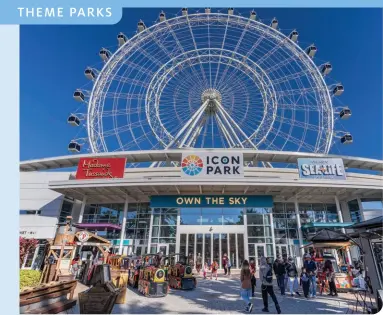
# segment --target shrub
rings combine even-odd
[[[30,287],[37,286],[39,283],[41,272],[38,270],[20,270],[20,290],[22,290],[26,287]]]

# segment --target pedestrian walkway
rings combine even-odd
[[[238,276],[232,275],[230,278],[221,276],[216,280],[205,279],[198,278],[197,288],[192,291],[171,290],[167,297],[159,298],[147,298],[138,293],[135,289],[127,288],[127,304],[116,304],[112,313],[117,314],[144,314],[153,313],[158,314],[162,313],[191,314],[244,314],[244,304],[239,296],[240,284]],[[353,304],[353,298],[351,294],[341,294],[337,297],[330,297],[326,295],[320,296],[314,299],[307,299],[303,297],[299,297],[281,296],[276,285],[274,287],[283,314],[345,314],[348,310],[350,304]],[[263,304],[259,284],[256,288],[255,297],[252,299],[254,306],[252,313],[257,314],[262,313]],[[269,309],[271,314],[276,312],[274,305],[269,298]],[[78,305],[73,311],[73,313],[78,313]]]

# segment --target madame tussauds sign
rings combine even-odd
[[[222,177],[243,177],[243,154],[234,152],[216,153],[218,152],[210,153],[205,152],[201,153],[191,153],[185,152],[182,154],[181,167],[181,175],[188,178],[195,177],[203,178]]]
[[[126,158],[80,158],[79,162],[76,175],[76,179],[85,179],[108,178],[123,178],[126,162]]]

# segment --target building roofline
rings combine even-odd
[[[127,159],[127,163],[136,163],[172,161],[177,162],[181,162],[182,153],[189,151],[196,154],[206,152],[218,152],[227,151],[243,153],[245,161],[281,163],[291,164],[297,163],[297,158],[339,158],[343,160],[345,168],[366,170],[383,171],[383,160],[371,159],[367,158],[326,154],[283,151],[270,151],[246,149],[172,149],[170,150],[127,151],[123,152],[115,152],[95,153],[63,156],[23,161],[20,164],[20,171],[35,171],[55,169],[75,167],[81,158],[113,158],[118,157]]]

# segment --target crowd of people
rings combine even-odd
[[[268,305],[268,296],[270,296],[279,315],[281,313],[281,309],[274,291],[273,284],[273,273],[277,281],[277,285],[280,291],[281,295],[285,295],[287,290],[291,296],[295,295],[300,296],[299,287],[302,287],[303,294],[307,298],[315,298],[317,293],[317,272],[319,271],[326,276],[326,280],[329,286],[329,291],[328,295],[333,296],[338,296],[335,283],[335,272],[331,260],[326,260],[323,267],[318,265],[313,256],[306,254],[304,264],[299,273],[292,257],[285,255],[282,257],[278,256],[274,263],[271,262],[270,258],[260,257],[259,277],[261,284],[261,290],[264,307],[261,311],[265,312],[269,312]],[[253,305],[250,300],[250,296],[254,296],[254,287],[256,286],[255,275],[255,269],[254,259],[249,262],[246,260],[242,263],[241,276],[241,297],[246,303],[245,309],[248,313],[252,311]],[[325,283],[319,283],[324,288]]]

